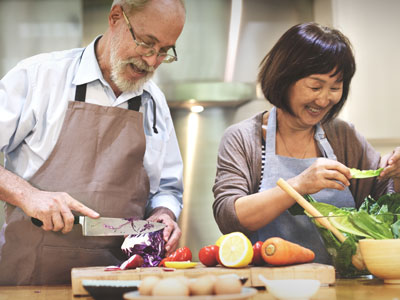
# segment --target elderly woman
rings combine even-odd
[[[216,221],[222,232],[242,231],[254,242],[278,236],[312,249],[316,255],[315,262],[331,264],[331,260],[315,227],[306,216],[293,216],[287,211],[296,201],[276,185],[278,179],[283,178],[302,195],[311,194],[314,199],[340,207],[359,207],[367,195],[378,197],[382,194],[400,190],[400,148],[382,158],[351,124],[336,118],[348,97],[351,80],[356,68],[350,42],[341,32],[313,23],[295,25],[282,36],[261,63],[258,79],[265,97],[274,107],[268,112],[262,112],[227,129],[220,144],[215,183],[213,190],[215,198],[213,210]],[[360,180],[351,179],[350,168],[364,169],[374,169],[384,167],[380,177]]]

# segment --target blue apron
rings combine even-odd
[[[287,210],[270,223],[260,229],[250,237],[253,244],[259,240],[263,241],[271,237],[279,237],[301,245],[313,250],[316,256],[314,262],[332,264],[331,259],[315,226],[311,221],[309,217],[304,215],[296,216],[291,215]],[[279,178],[286,180],[296,176],[313,164],[317,158],[312,158],[300,159],[276,155],[276,108],[273,107],[268,118],[267,131],[265,146],[265,163],[261,185],[259,191],[267,190],[276,186],[276,183]],[[334,189],[324,189],[319,192],[311,195],[317,201],[334,205],[338,207],[355,207],[355,201],[350,191],[346,186],[346,190],[341,191]],[[334,160],[337,160],[332,148],[325,136],[324,130],[320,124],[317,124],[314,137],[322,153],[323,157]]]

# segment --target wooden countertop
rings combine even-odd
[[[335,285],[327,287],[321,287],[315,296],[310,299],[317,300],[336,300],[349,299],[364,300],[368,299],[391,300],[400,298],[400,285],[389,285],[378,279],[366,278],[359,278],[355,279],[337,279]],[[71,286],[16,286],[10,287],[4,286],[0,286],[0,300],[9,300],[13,299],[24,300],[93,300],[93,297],[73,297]],[[257,295],[250,299],[255,300],[271,300],[276,299],[265,290],[259,290]]]

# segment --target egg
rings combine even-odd
[[[236,294],[240,293],[242,289],[242,285],[238,277],[234,276],[222,275],[223,276],[218,276],[215,282],[215,294],[219,295],[226,294]]]
[[[188,296],[189,294],[189,289],[188,285],[184,283],[184,280],[175,277],[172,277],[168,278],[164,278],[157,282],[152,291],[152,296]]]
[[[197,278],[191,279],[189,283],[190,294],[193,295],[212,295],[214,291],[214,284],[216,279],[214,275],[204,275]]]
[[[188,278],[184,276],[175,276],[177,277],[173,277],[179,280],[184,284],[187,286],[189,286],[189,278]]]
[[[139,292],[140,295],[144,295],[148,296],[152,295],[152,291],[154,286],[156,285],[159,280],[160,282],[160,278],[155,276],[146,276],[141,282],[138,288]]]

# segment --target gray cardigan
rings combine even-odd
[[[262,123],[264,111],[252,117],[231,126],[224,133],[219,147],[216,178],[213,188],[214,198],[213,209],[214,217],[220,229],[223,234],[235,231],[240,231],[248,234],[252,233],[240,224],[234,206],[234,202],[241,197],[258,192],[261,175]],[[355,130],[354,126],[337,118],[322,126],[327,138],[334,151],[338,161],[349,167],[363,170],[379,168],[380,154]],[[359,180],[351,179],[349,188],[355,200],[355,207],[359,207],[369,194],[375,199],[384,194],[394,192],[392,180],[386,181],[379,181],[375,178]]]

